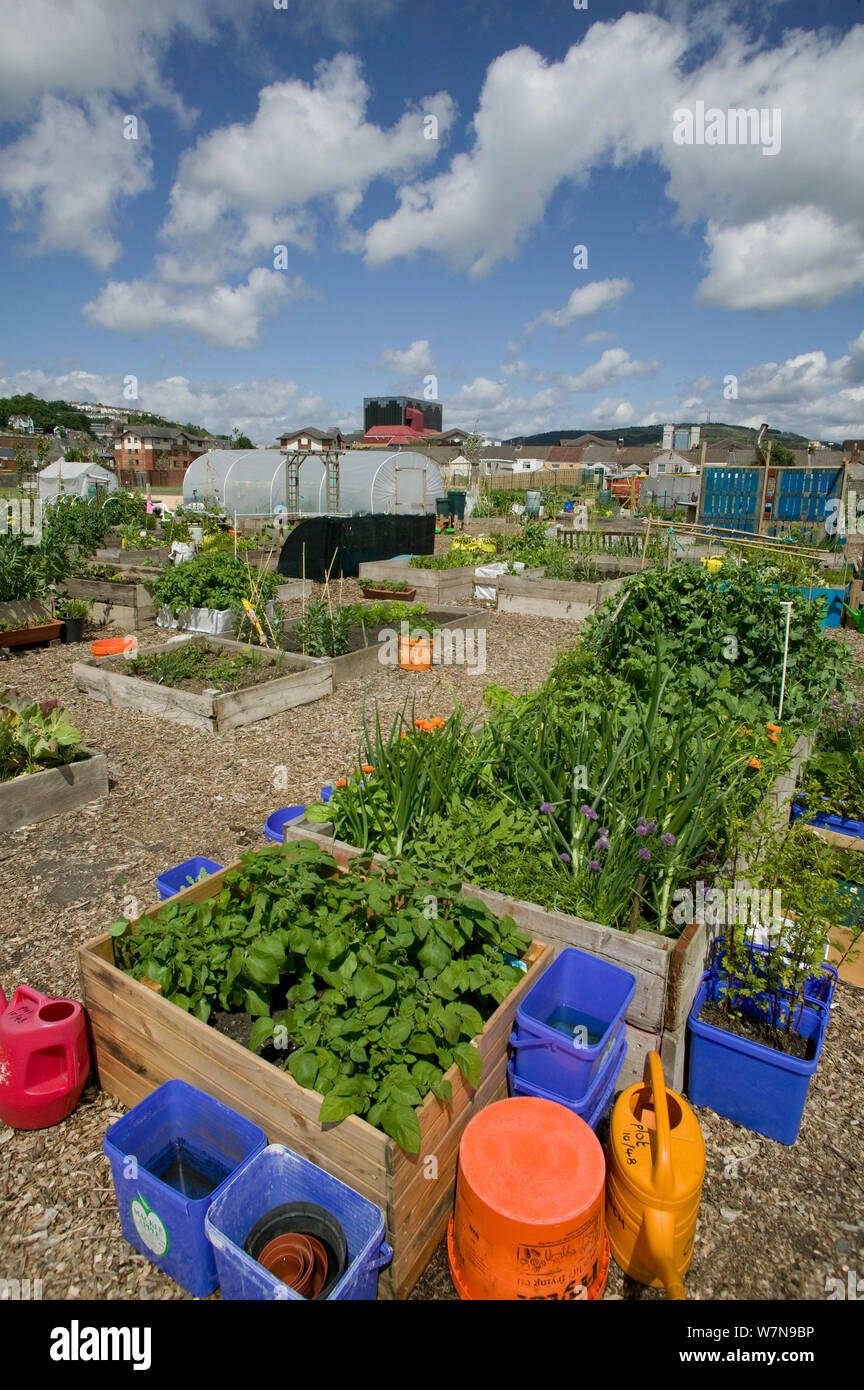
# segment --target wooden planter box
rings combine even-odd
[[[555,955],[570,945],[631,972],[636,978],[636,990],[626,1016],[628,1052],[618,1083],[619,1089],[641,1080],[647,1051],[660,1050],[668,1085],[680,1092],[684,1089],[686,1028],[688,1014],[709,955],[709,930],[705,925],[691,924],[677,940],[643,929],[630,934],[568,914],[556,912],[531,903],[513,899],[488,889],[465,883],[463,893],[481,899],[496,916],[511,915],[521,931],[549,943]],[[343,865],[362,851],[332,838],[332,826],[308,824],[302,821],[285,824],[284,840],[308,839],[311,831],[326,836],[328,851]]]
[[[389,560],[361,563],[359,567],[359,581],[361,585],[369,581],[384,579],[404,580],[417,590],[418,598],[429,605],[470,602],[473,596],[475,561],[457,569],[441,570],[414,569],[406,563]]]
[[[96,561],[117,563],[120,567],[140,565],[146,566],[163,565],[169,563],[171,552],[169,545],[153,547],[108,547],[96,550]]]
[[[357,679],[383,668],[378,660],[383,648],[379,642],[370,638],[369,646],[341,656],[332,658],[319,658],[297,655],[293,659],[311,667],[332,666],[334,690],[347,681]],[[439,610],[430,608],[428,615],[421,616],[411,623],[412,630],[422,628],[425,616],[437,620],[443,632],[471,629],[484,630],[488,627],[488,611],[481,609],[460,609],[452,607]],[[451,662],[447,662],[447,648],[442,637],[442,661],[432,666],[453,664],[452,656],[459,653],[451,654]],[[293,619],[283,625],[283,631],[292,631],[300,620]],[[477,659],[477,646],[475,642],[472,652],[474,665]]]
[[[156,612],[152,594],[143,584],[132,579],[128,583],[72,577],[64,585],[67,596],[89,601],[92,605],[93,617],[97,622],[108,622],[127,628],[138,629],[155,620]]]
[[[455,1065],[447,1073],[453,1088],[452,1107],[429,1095],[419,1110],[422,1139],[418,1155],[407,1155],[392,1139],[354,1115],[335,1125],[322,1126],[317,1119],[322,1097],[299,1086],[290,1075],[226,1037],[119,970],[114,964],[113,939],[107,933],[79,948],[79,968],[92,1034],[94,1059],[101,1087],[131,1107],[167,1079],[179,1078],[206,1091],[264,1128],[270,1142],[279,1142],[306,1157],[378,1205],[386,1217],[387,1239],[394,1247],[393,1263],[379,1275],[379,1297],[406,1298],[444,1235],[454,1199],[459,1142],[467,1122],[480,1108],[506,1095],[507,1041],[518,1003],[552,959],[552,949],[534,942],[525,956],[530,969],[505,1002],[493,1014],[475,1043],[483,1058],[483,1073],[477,1091],[471,1089]],[[201,901],[218,894],[227,869],[182,891],[169,902]],[[146,914],[155,918],[161,909],[155,907]]]
[[[114,706],[131,708],[208,732],[218,733],[262,720],[296,706],[312,702],[332,692],[332,675],[329,663],[316,663],[313,668],[285,653],[281,667],[290,673],[277,675],[271,681],[224,694],[201,694],[174,689],[123,672],[129,668],[124,657],[91,659],[73,664],[73,677],[78,688]],[[250,651],[249,646],[224,639],[195,636],[186,640],[200,644],[217,643],[235,652]],[[177,642],[149,649],[148,655],[177,650]],[[262,656],[275,663],[276,655],[255,647]]]
[[[414,603],[416,596],[416,587],[405,590],[393,590],[376,587],[375,582],[361,585],[363,596],[365,600],[380,602],[400,601],[410,603]]]
[[[530,615],[560,620],[583,621],[600,607],[609,595],[617,592],[625,582],[624,578],[592,583],[529,578],[519,575],[502,575],[497,582],[498,611]]]
[[[68,765],[18,777],[0,784],[0,832],[10,831],[25,825],[36,824],[77,809],[109,794],[106,755],[82,748],[79,757]]]

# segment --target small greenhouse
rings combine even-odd
[[[55,500],[62,495],[70,497],[94,498],[98,492],[110,493],[119,489],[116,475],[98,463],[92,462],[72,462],[61,458],[48,465],[38,475],[38,494],[40,502],[44,503]]]
[[[339,454],[339,515],[387,514],[392,515],[434,515],[436,498],[445,496],[446,491],[438,465],[421,453],[412,451],[358,450]],[[239,516],[272,515],[288,507],[288,480],[285,454],[279,450],[212,450],[195,460],[184,475],[183,507],[218,506]],[[299,513],[307,516],[328,514],[327,495],[327,467],[324,457],[313,453],[303,460],[299,469]]]

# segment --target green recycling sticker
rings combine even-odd
[[[167,1253],[169,1246],[169,1235],[161,1219],[149,1206],[146,1200],[139,1194],[130,1204],[132,1219],[139,1237],[147,1248],[156,1256],[160,1258]]]

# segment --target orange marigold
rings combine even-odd
[[[748,762],[748,766],[758,769],[761,769],[763,765],[761,761],[757,758],[751,758]]]

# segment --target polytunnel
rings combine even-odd
[[[436,499],[447,495],[438,465],[417,451],[351,450],[339,454],[339,515],[387,514],[392,515],[434,515]],[[214,451],[204,454],[191,464],[184,477],[183,506],[198,503],[219,506],[239,515],[266,515],[288,507],[286,456],[279,450]],[[299,466],[299,513],[306,516],[327,514],[327,467],[324,456],[312,453]]]

